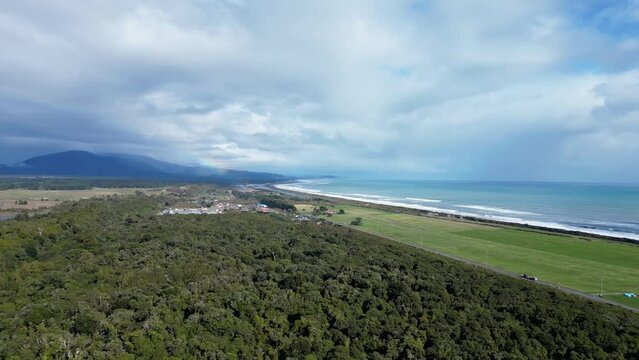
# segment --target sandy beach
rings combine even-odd
[[[313,189],[306,189],[288,184],[274,184],[272,189],[282,190],[309,195],[322,196],[337,199],[402,208],[416,210],[425,212],[430,215],[441,216],[447,218],[453,217],[466,220],[499,224],[513,225],[554,232],[578,235],[591,236],[616,240],[622,240],[635,242],[639,242],[639,234],[598,229],[589,229],[552,222],[544,221],[524,220],[513,216],[497,215],[481,215],[470,211],[446,209],[434,206],[429,206],[398,201],[389,201],[380,196],[354,196],[338,194],[326,193]],[[429,201],[435,203],[438,201],[429,199]],[[468,206],[467,208],[472,209],[477,207]],[[514,214],[525,212],[514,212]]]

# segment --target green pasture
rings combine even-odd
[[[18,189],[0,190],[0,200],[38,200],[42,198],[46,198],[52,201],[57,200],[61,201],[78,200],[86,198],[97,197],[117,194],[120,195],[132,195],[137,191],[141,191],[147,194],[159,193],[159,189],[114,188],[95,188],[90,190],[38,190]]]
[[[344,209],[346,214],[333,216],[328,220],[348,226],[355,217],[360,217],[364,220],[360,228],[409,244],[437,251],[515,273],[525,273],[536,276],[541,280],[592,294],[603,293],[604,297],[639,308],[639,298],[624,298],[622,294],[626,292],[639,293],[639,246],[618,242],[537,232],[404,214],[348,205],[336,205],[334,210]],[[309,205],[297,205],[298,209],[304,209],[303,213],[310,213],[313,208]]]

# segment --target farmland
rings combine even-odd
[[[18,189],[0,190],[0,211],[9,211],[32,210],[51,207],[65,201],[85,199],[117,194],[120,195],[129,195],[133,194],[137,191],[143,191],[144,193],[151,194],[161,191],[157,189],[114,188],[95,188],[88,190],[36,190]]]
[[[499,227],[396,213],[351,205],[336,205],[335,209],[344,209],[346,214],[331,216],[330,221],[348,226],[355,217],[362,217],[363,223],[358,228],[387,237],[401,242],[469,260],[473,262],[515,273],[527,273],[538,277],[546,282],[592,294],[602,294],[605,298],[639,308],[639,298],[628,299],[623,297],[624,292],[639,292],[639,246],[625,243],[528,231],[513,228]],[[311,212],[313,206],[302,204],[296,207],[304,212]]]

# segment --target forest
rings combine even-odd
[[[258,192],[248,192],[232,191],[233,196],[239,199],[244,200],[253,200],[269,207],[286,211],[297,211],[296,207],[291,201],[296,199],[289,197],[285,197],[277,194]]]
[[[0,358],[135,359],[415,359],[639,359],[639,315],[613,306],[595,303],[537,284],[500,275],[341,226],[292,221],[287,214],[230,213],[219,215],[158,216],[164,198],[139,195],[126,197],[119,196],[62,203],[47,214],[0,222]]]

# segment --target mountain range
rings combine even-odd
[[[187,180],[232,183],[259,183],[290,180],[291,178],[282,175],[270,173],[233,170],[199,166],[186,166],[158,160],[150,157],[130,154],[97,154],[85,151],[73,150],[34,157],[13,165],[0,165],[0,175],[45,176],[94,177],[135,179]]]

